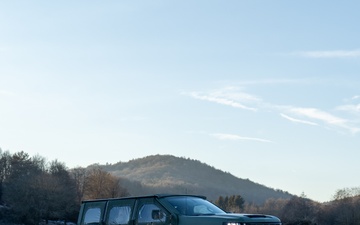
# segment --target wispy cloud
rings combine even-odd
[[[306,124],[311,125],[317,126],[318,124],[313,122],[304,120],[296,119],[287,115],[286,115],[282,113],[280,113],[281,117],[282,117],[293,122],[298,123]]]
[[[256,111],[257,109],[253,107],[247,106],[240,101],[244,101],[246,102],[251,101],[257,101],[256,97],[244,93],[230,94],[224,94],[223,92],[217,91],[216,92],[201,94],[203,93],[193,92],[189,93],[190,96],[196,99],[212,102],[224,105],[230,106],[236,108],[248,110],[252,111]]]
[[[325,112],[315,108],[293,108],[289,111],[295,114],[300,116],[304,116],[308,118],[319,120],[328,125],[337,127],[342,128],[348,130],[352,133],[356,133],[360,131],[360,128],[351,125],[350,121],[347,120],[333,115],[327,112]]]
[[[242,141],[251,141],[262,142],[273,143],[272,141],[265,139],[249,137],[247,137],[231,134],[219,133],[215,133],[210,135],[220,140],[225,140]]]
[[[305,116],[309,118],[316,119],[323,121],[329,124],[343,124],[347,121],[346,120],[332,115],[328,113],[315,108],[292,108],[291,111],[296,114]]]
[[[332,51],[305,51],[292,53],[295,55],[302,56],[300,57],[315,58],[351,58],[360,57],[360,50],[336,50]]]
[[[347,112],[359,114],[360,117],[360,104],[349,104],[347,105],[338,106],[336,109],[338,110],[347,111]]]
[[[346,100],[348,104],[340,106],[336,106],[332,109],[319,109],[315,107],[304,107],[281,104],[277,104],[270,101],[266,101],[258,96],[244,91],[245,89],[255,85],[271,85],[271,89],[275,85],[315,85],[320,83],[323,84],[320,79],[293,79],[273,79],[275,80],[268,79],[256,81],[240,81],[236,83],[241,87],[226,87],[210,91],[196,92],[189,92],[183,93],[195,99],[206,101],[222,105],[230,106],[234,108],[256,112],[259,111],[263,113],[275,113],[288,121],[313,126],[320,126],[341,132],[345,131],[352,134],[360,133],[360,104],[358,103],[359,95],[355,95]],[[239,139],[239,136],[218,136],[218,138],[223,137],[223,139]],[[351,113],[352,117],[345,116],[344,112]]]
[[[345,99],[346,104],[342,105],[336,107],[336,110],[342,111],[348,113],[349,113],[358,117],[359,119],[360,117],[360,104],[358,100],[360,100],[360,96],[359,95],[355,95],[349,99]]]

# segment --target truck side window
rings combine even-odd
[[[100,223],[101,215],[101,209],[99,208],[88,208],[86,212],[84,218],[84,224],[96,223]]]
[[[85,203],[83,210],[83,214],[80,225],[93,224],[100,224],[102,220],[102,215],[104,211],[105,205],[106,202],[104,201],[100,202]]]
[[[119,206],[121,207],[116,206],[114,207],[112,207],[109,212],[109,217],[108,222],[107,224],[111,225],[124,224],[128,224],[128,223],[130,219],[131,211],[131,207],[129,206]]]
[[[106,225],[125,225],[129,224],[132,217],[132,213],[135,202],[135,199],[121,199],[119,200],[109,200],[107,208],[105,218]]]
[[[148,203],[143,205],[142,205],[139,211],[138,220],[138,224],[143,223],[165,223],[166,219],[166,213],[156,205],[152,203]]]

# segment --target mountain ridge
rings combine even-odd
[[[152,155],[137,159],[134,159],[127,162],[120,162],[113,164],[99,165],[101,168],[115,176],[120,177],[123,185],[129,190],[131,195],[152,194],[156,193],[193,194],[205,195],[211,200],[215,200],[220,196],[240,195],[244,198],[246,202],[260,204],[264,203],[267,199],[272,198],[276,199],[281,198],[287,199],[292,197],[292,195],[281,190],[276,190],[254,182],[248,179],[239,178],[227,172],[222,171],[204,163],[198,160],[170,155],[161,155]]]

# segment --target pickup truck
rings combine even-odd
[[[206,197],[193,195],[152,195],[148,196],[130,197],[111,199],[89,200],[82,202],[78,219],[77,225],[281,225],[280,219],[274,216],[258,214],[244,214],[228,213],[206,200]]]

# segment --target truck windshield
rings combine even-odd
[[[198,197],[186,196],[173,196],[171,197],[166,197],[165,200],[171,204],[179,213],[179,214],[189,216],[207,215],[220,214],[225,214],[225,212],[213,204],[206,200]]]

